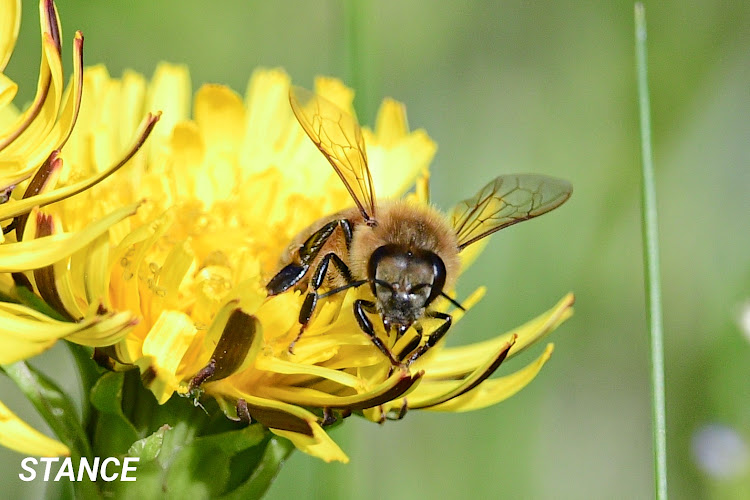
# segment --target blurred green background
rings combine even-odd
[[[362,123],[371,123],[378,100],[389,95],[406,103],[412,128],[424,127],[440,146],[432,170],[433,202],[446,209],[500,173],[537,172],[568,178],[576,188],[572,199],[557,212],[497,234],[477,263],[461,278],[459,297],[486,283],[488,295],[449,335],[453,344],[477,341],[511,328],[544,311],[570,289],[577,294],[576,315],[554,335],[555,353],[535,382],[505,403],[467,415],[410,412],[405,420],[381,426],[353,418],[333,434],[352,460],[348,465],[328,465],[296,452],[269,492],[269,499],[551,498],[647,498],[653,495],[648,339],[645,319],[639,207],[639,149],[634,75],[633,4],[624,1],[574,2],[381,0],[354,4],[343,1],[216,1],[104,2],[69,0],[59,2],[68,54],[74,29],[85,32],[85,64],[105,63],[113,76],[130,67],[150,76],[159,60],[189,64],[195,88],[206,82],[224,83],[242,93],[255,66],[283,66],[298,84],[310,86],[314,75],[329,74],[358,85]],[[649,31],[650,76],[660,229],[665,322],[669,479],[672,498],[750,498],[750,346],[737,321],[750,289],[750,2],[682,1],[646,2]],[[37,3],[26,0],[20,40],[7,73],[21,85],[19,104],[33,97],[39,56]],[[0,483],[7,498],[39,498],[41,484],[18,481],[21,455],[0,449]],[[0,380],[1,399],[43,429],[30,407],[5,380]],[[64,349],[54,349],[38,362],[61,374],[71,363]],[[347,25],[351,8],[365,21],[353,32]],[[539,354],[539,347],[525,358],[499,370],[504,373]]]

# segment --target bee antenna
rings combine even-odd
[[[460,309],[460,310],[465,312],[466,310],[460,303],[443,292],[441,292],[440,295],[447,299],[450,302],[455,306]]]

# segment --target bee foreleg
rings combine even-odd
[[[331,262],[341,276],[348,284],[353,282],[351,272],[348,267],[339,256],[334,253],[329,253],[324,256],[316,270],[314,272],[310,282],[311,289],[308,293],[303,304],[299,314],[298,321],[301,325],[300,330],[296,337],[289,346],[288,351],[293,354],[293,348],[304,332],[314,312],[319,297],[318,290],[323,284],[329,269]]]
[[[426,316],[437,319],[441,319],[445,322],[441,325],[430,334],[424,344],[419,347],[406,362],[407,366],[410,365],[431,348],[439,342],[449,329],[452,323],[452,318],[449,314],[436,311],[427,311]]]
[[[395,358],[389,349],[377,335],[374,329],[373,324],[367,316],[366,312],[374,313],[377,311],[375,303],[361,299],[359,299],[354,302],[353,308],[355,317],[361,329],[370,338],[373,343],[382,353],[386,355],[394,367],[401,366],[401,362]]]
[[[398,359],[402,361],[413,351],[417,348],[422,338],[422,333],[423,333],[421,325],[418,322],[413,325],[417,333],[411,340],[398,354]]]

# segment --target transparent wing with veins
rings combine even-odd
[[[343,182],[367,223],[375,223],[375,200],[372,180],[368,165],[364,140],[360,127],[355,118],[328,100],[308,90],[298,87],[291,87],[289,96],[292,109],[297,119],[307,134],[327,159]]]
[[[540,175],[523,174],[499,176],[485,186],[474,196],[457,204],[451,214],[451,223],[457,235],[459,249],[462,250],[467,246],[505,227],[536,217],[552,210],[566,201],[572,193],[572,187],[566,180]]]

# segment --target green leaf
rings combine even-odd
[[[32,403],[60,440],[70,448],[71,452],[86,457],[92,451],[83,428],[79,422],[76,408],[66,394],[51,380],[23,361],[3,366],[5,372],[15,383]]]
[[[294,448],[293,444],[289,440],[274,436],[268,440],[267,444],[260,463],[256,465],[252,474],[246,481],[229,493],[221,497],[224,500],[257,499],[262,497],[268,489],[277,475],[286,458],[290,455]]]
[[[81,456],[91,456],[91,447],[74,405],[65,393],[51,380],[36,370],[24,361],[2,366],[5,373],[13,380],[34,406],[60,440],[70,448],[73,463],[79,463]],[[73,484],[77,495],[81,498],[93,499],[102,497],[95,483],[83,481]]]
[[[168,491],[175,496],[190,498],[199,498],[205,496],[215,497],[224,492],[230,477],[230,465],[233,458],[236,454],[255,446],[262,442],[266,436],[266,432],[261,425],[252,425],[239,430],[227,432],[196,438],[193,442],[179,450],[170,466],[166,479]]]

